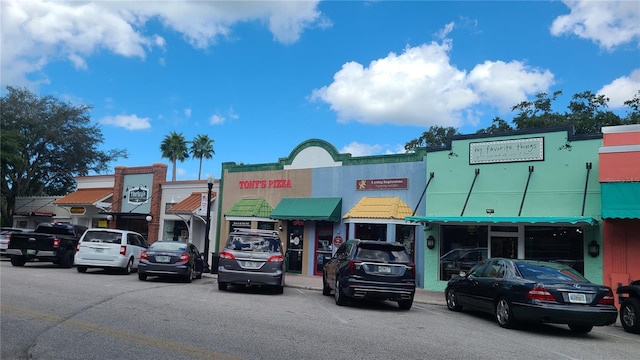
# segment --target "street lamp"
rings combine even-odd
[[[209,263],[208,264],[209,254],[209,245],[210,241],[209,238],[211,215],[210,217],[211,205],[211,200],[212,188],[214,183],[214,179],[213,175],[208,175],[208,188],[206,217],[205,240],[204,249],[205,257],[205,261],[204,268],[205,266],[205,271],[210,272]]]

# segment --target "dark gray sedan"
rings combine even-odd
[[[143,281],[149,276],[170,277],[178,277],[182,278],[187,282],[191,282],[194,278],[199,280],[202,276],[204,266],[204,262],[200,253],[194,244],[178,241],[165,241],[157,241],[151,244],[147,250],[142,252],[140,258],[140,262],[138,266],[138,278]]]

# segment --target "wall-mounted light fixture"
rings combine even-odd
[[[426,243],[427,248],[432,249],[436,248],[435,247],[435,239],[432,234],[427,238]]]
[[[279,231],[283,231],[283,229],[282,225],[279,225],[278,228]]]
[[[109,221],[113,220],[113,215],[109,214],[108,216],[107,214],[107,220]]]
[[[589,255],[593,257],[597,257],[599,255],[600,251],[600,247],[598,243],[594,240],[592,240],[588,245],[588,251]]]
[[[152,216],[151,215],[147,215],[145,219],[146,219],[147,222],[150,222],[152,220]]]

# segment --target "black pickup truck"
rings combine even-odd
[[[11,256],[11,264],[14,266],[24,266],[28,260],[38,259],[40,261],[48,261],[63,267],[69,268],[73,266],[74,255],[77,243],[88,227],[63,223],[40,223],[33,232],[25,233],[14,233],[10,235],[6,254]]]

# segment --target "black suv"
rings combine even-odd
[[[226,290],[228,285],[255,286],[269,286],[274,288],[276,293],[283,294],[285,272],[283,247],[277,232],[269,230],[247,229],[239,229],[231,233],[223,250],[219,256],[219,261],[217,281],[219,290]]]
[[[329,295],[334,292],[336,305],[346,305],[348,298],[360,299],[365,298],[397,301],[400,308],[404,310],[409,310],[413,302],[415,291],[415,265],[406,250],[405,246],[397,242],[388,242],[354,239],[346,242],[341,246],[323,268],[323,295]]]

